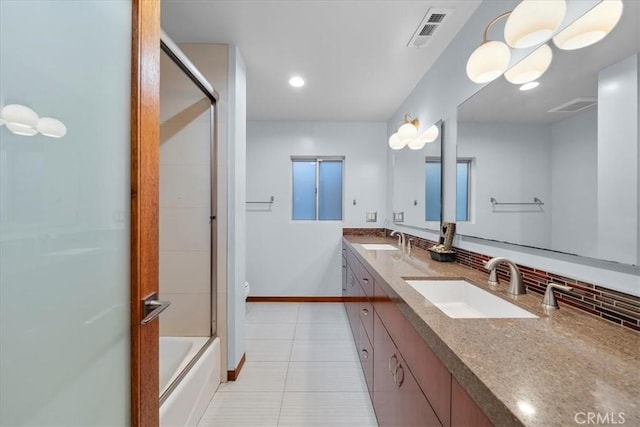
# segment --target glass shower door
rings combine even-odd
[[[65,426],[124,425],[130,424],[130,377],[129,264],[130,145],[131,1],[0,1],[0,104],[3,108],[4,125],[0,126],[0,425],[61,425]],[[38,119],[45,117],[56,118],[59,122]]]

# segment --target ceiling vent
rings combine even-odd
[[[552,109],[547,112],[573,113],[589,108],[597,104],[597,98],[589,97],[578,97],[566,103]]]
[[[434,36],[439,29],[446,21],[453,12],[453,9],[429,9],[420,24],[414,32],[413,36],[407,45],[407,47],[414,47],[418,48],[426,45]]]

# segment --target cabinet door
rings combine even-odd
[[[346,296],[347,286],[347,280],[348,276],[347,267],[347,260],[343,253],[342,260],[342,297]]]
[[[478,427],[492,427],[493,425],[490,420],[456,380],[455,378],[452,378],[451,409],[451,427],[465,427],[469,426]]]
[[[432,408],[417,384],[401,354],[395,346],[379,318],[376,314],[374,320],[374,387],[373,396],[374,406],[380,427],[442,427]]]
[[[374,340],[373,345],[375,350],[374,361],[373,403],[378,422],[380,427],[393,426],[397,426],[397,415],[398,411],[396,399],[397,394],[395,380],[393,372],[398,363],[395,348],[383,325],[378,316],[374,313]]]

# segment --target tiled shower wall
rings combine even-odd
[[[572,287],[572,292],[556,292],[558,301],[585,312],[599,317],[605,320],[640,332],[640,297],[616,291],[600,286],[519,264],[519,268],[528,291],[540,294],[544,294],[547,284],[551,282]],[[486,255],[462,249],[456,248],[456,262],[470,268],[488,273],[483,266],[491,258]],[[365,235],[388,236],[392,230],[386,229],[353,229],[345,228],[343,235]],[[413,239],[414,246],[425,250],[437,243],[435,242],[405,233],[407,237]],[[501,264],[498,268],[498,278],[507,283],[509,279],[508,267]]]

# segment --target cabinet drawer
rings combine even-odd
[[[360,309],[359,313],[362,324],[365,332],[370,340],[373,338],[374,318],[373,320],[374,312],[373,305],[367,301],[363,298],[360,304]]]
[[[369,337],[365,331],[364,326],[361,325],[360,334],[360,338],[358,343],[358,350],[361,364],[369,393],[372,396],[373,390],[374,348]]]
[[[369,272],[360,263],[360,269],[358,273],[358,279],[366,297],[373,298],[374,292],[374,282],[373,278]]]

